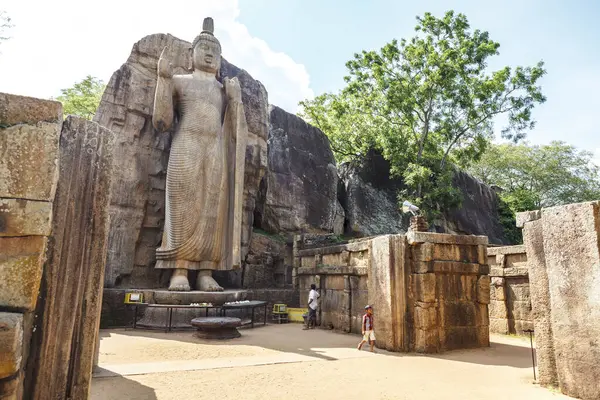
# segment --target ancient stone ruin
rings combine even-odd
[[[88,398],[89,387],[99,326],[108,222],[108,210],[114,139],[112,132],[90,121],[69,117],[63,122],[61,103],[4,94],[0,94],[0,273],[0,397],[4,399]]]
[[[294,270],[301,293],[306,293],[313,282],[321,291],[320,321],[322,325],[347,332],[361,333],[361,317],[366,303],[372,305],[377,315],[377,346],[392,351],[434,353],[456,349],[489,346],[489,329],[488,306],[490,298],[490,280],[488,274],[486,237],[439,234],[424,232],[410,232],[406,235],[385,235],[343,244],[315,247],[310,246],[310,237],[300,237],[295,241],[294,256]],[[306,299],[301,297],[301,306],[306,307]]]
[[[591,202],[550,208],[518,214],[517,225],[522,227],[529,269],[533,320],[536,338],[537,358],[539,365],[539,382],[544,385],[556,385],[567,395],[588,400],[600,398],[600,313],[600,216],[600,202]]]
[[[305,307],[308,288],[314,282],[322,293],[318,319],[321,327],[360,334],[360,318],[367,303],[375,307],[377,346],[392,351],[434,353],[457,349],[489,346],[489,333],[522,334],[534,327],[541,384],[559,386],[564,393],[586,399],[599,399],[600,355],[598,348],[600,305],[599,201],[521,214],[518,221],[524,232],[525,246],[489,247],[507,243],[498,216],[497,192],[459,170],[453,179],[464,195],[463,208],[450,211],[428,226],[417,217],[409,230],[409,218],[399,210],[396,191],[401,183],[389,175],[389,166],[381,156],[372,151],[362,165],[337,165],[326,135],[300,118],[268,103],[266,88],[246,72],[222,59],[218,69],[216,40],[208,21],[196,44],[210,44],[214,50],[190,51],[192,44],[166,34],[150,35],[136,43],[127,62],[112,76],[93,122],[69,116],[64,122],[60,103],[0,93],[0,358],[0,398],[15,399],[86,399],[98,345],[98,327],[128,326],[134,321],[124,301],[127,292],[139,292],[148,304],[179,305],[208,301],[216,304],[247,299]],[[222,129],[240,139],[227,150],[226,173],[193,160],[181,153],[172,137],[185,131],[173,117],[172,86],[188,95],[205,93],[193,85],[208,83],[227,99],[226,122],[238,126]],[[220,195],[213,185],[222,184],[228,196],[218,215],[229,221],[213,229],[226,243],[225,252],[226,267],[192,268],[189,264],[208,260],[182,258],[177,241],[177,217],[168,214],[185,195],[191,208],[204,192]],[[142,325],[164,324],[165,313],[158,308],[141,312],[136,321]],[[180,167],[187,171],[185,188],[197,182],[200,188],[183,194],[170,180]],[[174,326],[190,325],[197,311],[189,310],[174,317]],[[185,236],[196,244],[208,237],[205,233]],[[200,84],[191,70],[210,72]],[[216,105],[197,100],[190,102],[201,110]],[[192,210],[194,224],[204,220],[201,210]],[[188,286],[169,282],[185,273]],[[212,134],[221,128],[213,117]]]
[[[533,323],[531,313],[531,299],[530,294],[529,271],[525,246],[495,247],[488,248],[488,262],[490,266],[491,287],[490,298],[490,331],[495,333],[524,335],[529,330],[533,330]]]

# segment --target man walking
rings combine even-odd
[[[374,324],[373,311],[371,306],[367,305],[365,308],[365,313],[362,319],[362,333],[363,337],[361,341],[358,346],[358,350],[361,350],[364,343],[369,342],[370,346],[370,351],[374,353],[374,345],[376,340],[374,332]]]
[[[311,283],[311,289],[309,293],[308,304],[308,309],[309,313],[307,321],[307,326],[303,329],[310,329],[316,327],[316,319],[318,303],[319,294],[316,290],[316,285]]]

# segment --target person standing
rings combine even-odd
[[[361,350],[364,343],[369,342],[370,346],[370,351],[374,353],[374,346],[376,338],[374,332],[374,325],[373,310],[371,306],[367,305],[365,308],[365,313],[362,319],[362,333],[363,337],[361,341],[358,346],[358,350]]]
[[[311,289],[309,293],[308,302],[308,309],[309,313],[307,321],[307,326],[303,329],[310,329],[316,327],[316,320],[318,304],[318,300],[320,296],[316,289],[316,285],[311,283]]]

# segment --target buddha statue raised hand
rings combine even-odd
[[[241,261],[240,251],[244,172],[247,128],[241,96],[241,89],[237,79],[224,79],[222,84],[218,79],[221,62],[221,46],[213,34],[213,19],[205,18],[202,32],[193,42],[192,55],[193,73],[185,75],[174,75],[164,49],[158,62],[158,77],[153,110],[153,125],[160,133],[174,128],[166,179],[166,200],[165,223],[161,246],[156,250],[156,268],[173,270],[168,290],[179,291],[190,291],[191,287],[188,275],[189,270],[199,270],[194,289],[204,291],[223,291],[212,276],[212,271],[239,268]]]

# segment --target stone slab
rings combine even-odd
[[[534,221],[540,219],[542,214],[540,210],[536,210],[534,211],[520,212],[516,214],[516,226],[519,228],[523,228],[526,223]]]
[[[214,305],[221,305],[227,302],[242,301],[246,299],[247,295],[247,290],[227,290],[220,292],[207,292],[199,291],[179,292],[164,290],[153,290],[153,301],[157,304],[168,304],[187,305],[193,303],[211,303]]]
[[[14,313],[0,312],[0,379],[4,379],[17,373],[21,368],[23,345],[23,315],[19,313]]]
[[[33,125],[17,125],[4,128],[0,125],[0,197],[50,201],[54,198],[58,176],[58,151],[61,123],[57,122],[53,123],[41,122]]]
[[[0,237],[0,248],[2,252],[0,256],[0,297],[0,306],[29,311],[35,309],[42,274],[45,257],[47,238],[43,236],[32,236],[30,237]]]
[[[35,98],[4,93],[0,93],[0,125],[35,124],[41,121],[46,122],[62,122],[62,105],[59,101],[46,100]]]
[[[0,198],[0,237],[13,236],[49,236],[51,232],[52,210],[52,203],[44,201],[33,201],[20,199]]]
[[[490,247],[488,247],[487,252],[488,255],[500,255],[515,254],[526,253],[526,250],[525,245],[516,245],[512,246]]]
[[[428,243],[457,244],[455,245],[488,245],[488,240],[487,236],[464,235],[442,234],[438,233],[422,232],[409,231],[406,235],[409,244]]]

